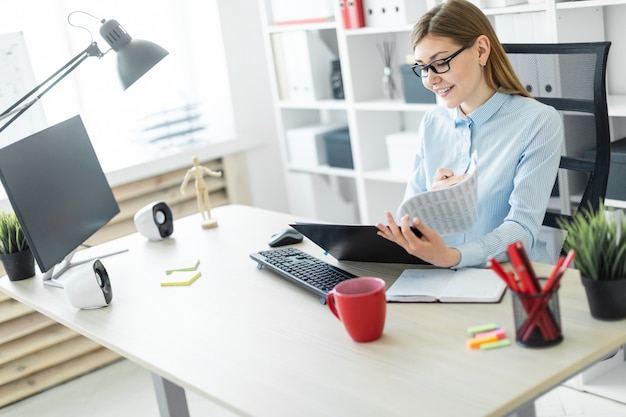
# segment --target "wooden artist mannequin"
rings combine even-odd
[[[214,171],[208,168],[199,165],[199,160],[197,156],[193,156],[193,162],[194,166],[187,171],[180,188],[181,195],[185,193],[185,189],[189,180],[192,176],[195,180],[195,187],[197,198],[198,211],[201,213],[203,220],[201,226],[206,229],[217,227],[217,220],[211,218],[211,207],[208,189],[203,178],[205,174],[214,177],[222,177],[222,171]]]

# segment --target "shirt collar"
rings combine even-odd
[[[464,115],[460,108],[450,109],[453,113],[453,118],[455,126],[457,126],[462,123],[469,123],[480,126],[484,123],[501,108],[509,96],[507,93],[495,92],[489,99],[473,112],[467,115]]]

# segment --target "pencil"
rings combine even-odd
[[[507,287],[513,289],[512,284],[510,281],[510,277],[503,268],[502,265],[494,258],[492,257],[488,259],[487,265],[506,283]]]
[[[558,282],[569,266],[574,259],[576,255],[575,250],[571,249],[561,263],[557,263],[558,269],[556,266],[553,272],[554,276],[550,276],[544,288],[545,292],[551,291],[553,287],[554,288],[558,288]]]

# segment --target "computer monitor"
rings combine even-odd
[[[81,118],[77,115],[65,121],[34,134],[0,149],[0,178],[39,267],[44,276],[44,283],[48,280],[55,282],[53,272],[57,264],[63,265],[61,273],[68,268],[74,251],[92,235],[119,213],[119,208],[104,174]]]

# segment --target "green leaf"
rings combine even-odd
[[[567,232],[563,247],[566,252],[572,249],[576,252],[575,267],[580,270],[582,275],[595,280],[609,280],[626,278],[626,237],[620,235],[626,232],[626,216],[616,216],[612,209],[606,210],[602,202],[597,212],[593,210],[591,206],[583,208],[576,212],[570,221],[563,219],[558,220],[559,226]]]
[[[26,249],[29,247],[22,228],[15,213],[0,213],[0,253],[4,254],[18,252]]]

